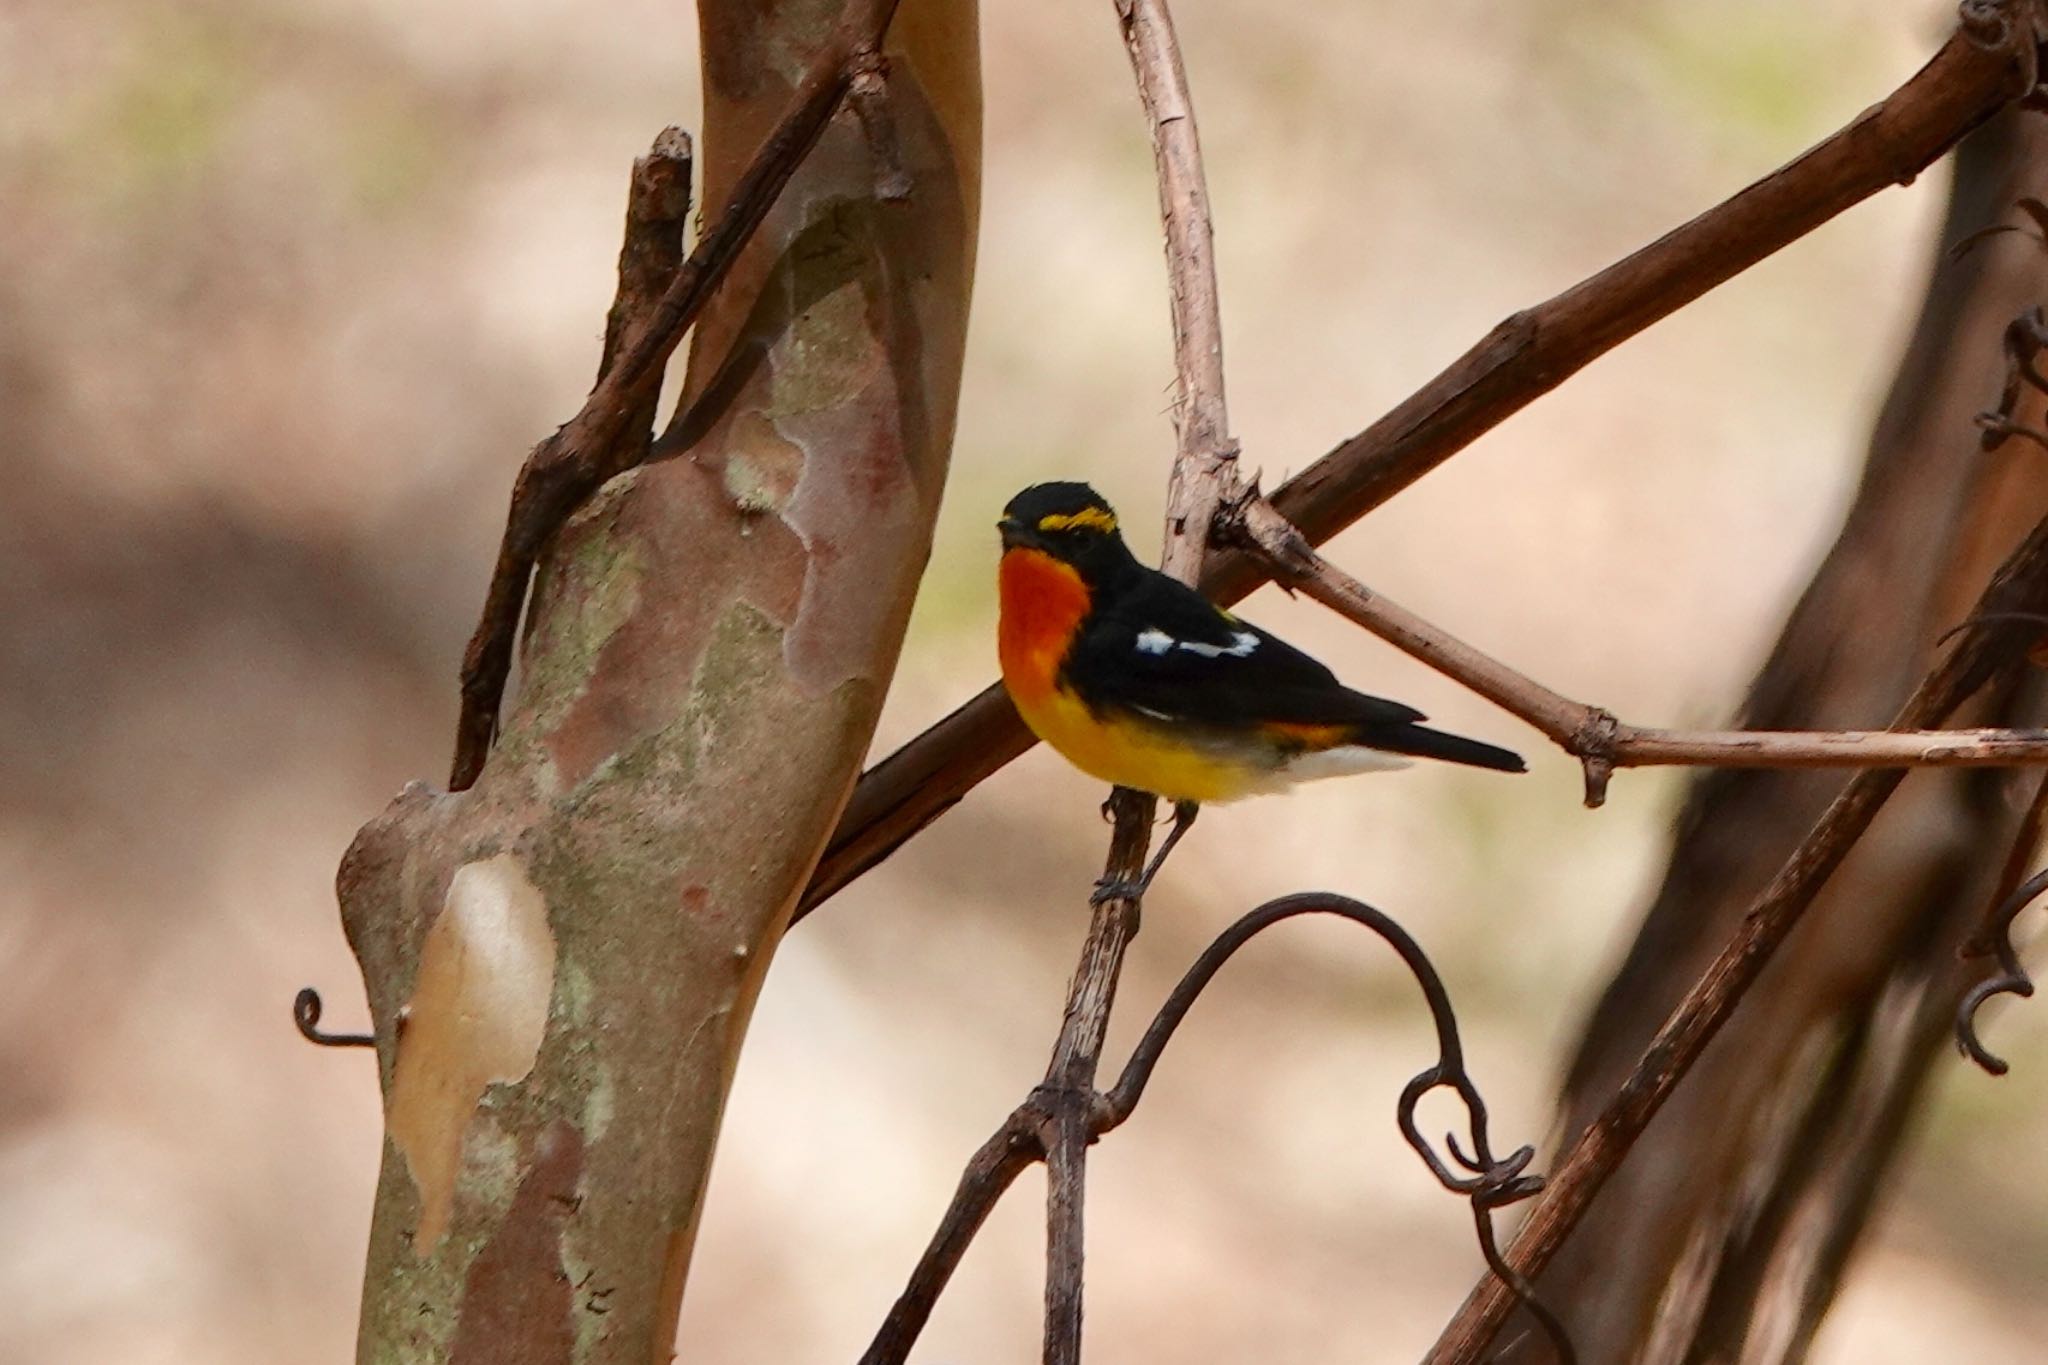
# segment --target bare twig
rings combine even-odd
[[[632,332],[652,313],[682,264],[685,234],[692,206],[693,145],[687,132],[671,126],[657,136],[648,155],[635,160],[614,301],[608,313],[597,378],[599,384],[614,367]],[[612,447],[612,462],[603,477],[643,463],[649,450],[660,386],[644,384]]]
[[[2015,416],[2025,386],[2039,393],[2048,393],[2048,380],[2038,368],[2039,356],[2048,343],[2048,312],[2037,306],[2022,313],[2009,324],[2001,342],[2008,366],[1997,408],[1977,415],[1977,423],[1984,431],[1982,445],[1985,450],[1995,449],[2004,439],[2017,436],[2048,447],[2048,435],[2020,423]],[[2039,200],[2025,200],[2021,203],[2041,204]]]
[[[1047,1115],[1028,1099],[971,1158],[937,1231],[869,1347],[860,1358],[860,1365],[901,1365],[929,1319],[932,1310],[972,1240],[999,1199],[1024,1169],[1045,1155],[1042,1128]]]
[[[1976,1015],[1983,1004],[1996,995],[2009,994],[2025,999],[2034,995],[2034,985],[2018,956],[2018,950],[2011,937],[2011,927],[2018,914],[2048,890],[2048,868],[2027,879],[1994,910],[1991,932],[1995,934],[1991,949],[2000,964],[1998,973],[1973,987],[1965,995],[1958,1008],[1956,1030],[1959,1049],[1994,1077],[2006,1074],[2010,1064],[1985,1048],[1976,1030]]]
[[[343,1034],[322,1032],[318,1026],[323,1013],[323,1002],[317,990],[308,986],[298,991],[293,1004],[293,1020],[301,1036],[311,1043],[327,1047],[375,1047],[377,1038],[372,1034]]]
[[[1208,196],[1191,96],[1166,0],[1114,0],[1153,143],[1162,217],[1176,368],[1176,451],[1168,486],[1163,571],[1192,585],[1202,572],[1216,511],[1235,490],[1235,448],[1229,437],[1222,360],[1222,339]],[[1095,1076],[1126,949],[1139,924],[1138,901],[1111,898],[1096,906],[1046,1083],[1056,1102],[1046,1133],[1048,1247],[1043,1358],[1048,1365],[1080,1365],[1083,1300],[1083,1215],[1087,1150],[1094,1133]],[[1126,883],[1141,875],[1156,803],[1151,796],[1120,790],[1110,800],[1116,825],[1105,883]]]
[[[1047,1116],[1041,1128],[1048,1171],[1047,1208],[1048,1252],[1045,1309],[1044,1358],[1048,1365],[1078,1365],[1082,1306],[1082,1220],[1086,1149],[1092,1139],[1097,1101],[1095,1079],[1126,952],[1139,926],[1140,906],[1136,899],[1117,897],[1097,903],[1069,991],[1062,1026],[1044,1081],[1029,1104],[1042,1107]],[[1144,870],[1156,800],[1148,795],[1118,787],[1107,804],[1115,824],[1103,881],[1108,884],[1134,884]]]
[[[1963,949],[1965,956],[1995,955],[2000,970],[1968,991],[1958,1006],[1954,1032],[1961,1051],[1994,1077],[2007,1073],[2008,1063],[1985,1048],[1977,1032],[1976,1015],[1984,1003],[2000,993],[2029,998],[2035,990],[2012,938],[2012,926],[2019,913],[2048,889],[2048,869],[2026,878],[2026,868],[2039,849],[2048,821],[2048,773],[2043,774],[2016,833],[1982,930]]]
[[[1138,928],[1140,909],[1136,898],[1111,896],[1097,904],[1070,988],[1062,1028],[1043,1082],[981,1151],[911,1282],[866,1357],[872,1362],[901,1359],[972,1232],[1021,1162],[1042,1158],[1047,1166],[1047,1256],[1043,1356],[1048,1365],[1079,1365],[1081,1343],[1086,1155],[1103,1121],[1095,1078],[1127,947]],[[1229,439],[1221,357],[1221,334],[1206,187],[1189,91],[1165,0],[1117,0],[1117,9],[1155,148],[1175,344],[1177,450],[1169,486],[1164,571],[1192,584],[1202,569],[1216,510],[1234,490],[1234,448]],[[1103,885],[1135,884],[1143,872],[1156,800],[1147,795],[1119,788],[1107,804],[1116,824]],[[1019,1134],[1035,1133],[1035,1146]]]
[[[1927,63],[1893,94],[1787,165],[1560,295],[1510,317],[1417,393],[1276,492],[1273,501],[1281,513],[1318,545],[1607,351],[1880,190],[1912,181],[1972,129],[2034,89],[2037,73],[2036,31],[2043,12],[2039,0],[1968,0],[1964,21]],[[1251,571],[1232,561],[1217,585],[1234,587],[1237,573]]]
[[[1594,1122],[1576,1136],[1510,1248],[1507,1260],[1517,1273],[1531,1280],[1543,1270],[1649,1122],[1725,1021],[1905,775],[1899,768],[1861,772],[1847,785],[1744,916],[1741,928],[1669,1017],[1620,1089]],[[1994,575],[1972,616],[1981,621],[1924,680],[1899,714],[1897,729],[1919,729],[1937,725],[1999,672],[2021,661],[2039,633],[2017,615],[2048,610],[2048,521],[2042,522]],[[1513,1308],[1512,1296],[1491,1277],[1474,1289],[1427,1358],[1427,1365],[1467,1365],[1480,1359]]]
[[[1096,1089],[1096,1073],[1125,953],[1138,924],[1138,902],[1118,897],[1097,905],[1069,991],[1061,1031],[1043,1080],[1017,1107],[970,1161],[952,1202],[904,1290],[862,1359],[862,1365],[895,1365],[905,1359],[975,1232],[1021,1170],[1036,1160],[1048,1164],[1048,1272],[1046,1290],[1046,1358],[1078,1362],[1083,1247],[1081,1240],[1085,1150],[1102,1127],[1106,1109]],[[1154,799],[1119,787],[1108,803],[1115,825],[1104,881],[1133,882],[1146,864]]]
[[[1610,349],[1878,191],[1913,179],[1978,124],[2034,88],[2040,0],[1972,0],[1971,17],[1907,83],[1808,152],[1689,222],[1544,303],[1513,315],[1400,405],[1276,490],[1272,503],[1313,544],[1321,544]],[[884,858],[1034,742],[999,686],[989,687],[864,774],[797,910],[799,918]],[[1256,559],[1219,555],[1205,568],[1201,586],[1218,602],[1236,602],[1265,580]]]
[[[1108,1132],[1126,1121],[1139,1102],[1163,1053],[1199,996],[1225,964],[1256,935],[1284,920],[1308,914],[1331,914],[1370,929],[1396,951],[1418,983],[1438,1032],[1439,1059],[1405,1086],[1396,1109],[1401,1132],[1442,1185],[1455,1193],[1470,1194],[1483,1188],[1514,1186],[1517,1199],[1538,1191],[1541,1181],[1520,1175],[1534,1156],[1534,1147],[1521,1147],[1502,1160],[1491,1155],[1486,1106],[1465,1067],[1455,1014],[1439,974],[1415,940],[1397,922],[1371,905],[1332,892],[1290,894],[1261,904],[1238,919],[1206,947],[1169,994],[1133,1050],[1115,1086],[1106,1095],[1101,1131]],[[1475,1175],[1459,1176],[1422,1135],[1415,1113],[1422,1098],[1437,1088],[1451,1088],[1467,1107],[1471,1147],[1469,1155],[1452,1137],[1448,1143],[1452,1162]]]
[[[671,354],[737,259],[839,106],[864,63],[878,51],[900,0],[849,0],[843,16],[706,234],[642,315],[619,329],[614,358],[577,415],[534,448],[516,479],[505,531],[478,624],[466,650],[451,790],[465,789],[476,780],[492,742],[528,583],[539,553],[558,527],[603,481],[627,466],[621,459],[644,457],[650,434],[641,430]]]
[[[1264,559],[1277,581],[1300,591],[1536,727],[1585,766],[1587,805],[1600,806],[1613,768],[1664,765],[1787,768],[1838,767],[1842,768],[1998,766],[2048,762],[2048,731],[2003,729],[1892,731],[1678,731],[1632,726],[1606,711],[1557,694],[1371,590],[1315,552],[1304,537],[1263,500],[1248,495],[1227,510],[1225,537],[1244,543]],[[2028,618],[2039,628],[2048,618]]]
[[[1151,134],[1164,234],[1176,367],[1176,401],[1173,411],[1180,442],[1167,491],[1167,519],[1161,568],[1188,583],[1200,577],[1216,511],[1235,487],[1237,444],[1230,438],[1224,382],[1219,296],[1216,284],[1211,213],[1196,123],[1172,18],[1164,0],[1114,0]]]

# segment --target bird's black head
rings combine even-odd
[[[1123,564],[1132,559],[1120,536],[1116,515],[1104,499],[1087,484],[1076,482],[1052,482],[1029,486],[1010,500],[998,525],[1004,549],[1023,548],[1038,550],[1085,570]]]

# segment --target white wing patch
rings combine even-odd
[[[1139,652],[1161,657],[1174,649],[1180,649],[1210,659],[1226,656],[1240,658],[1248,657],[1260,644],[1257,634],[1246,631],[1233,632],[1231,645],[1220,645],[1201,641],[1179,640],[1161,629],[1148,628],[1136,637],[1135,646]]]

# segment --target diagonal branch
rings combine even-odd
[[[2013,924],[2020,912],[2048,891],[2048,869],[2026,877],[2026,868],[2039,849],[2048,821],[2048,773],[2043,774],[2017,830],[1983,927],[1963,949],[1965,956],[1995,956],[1999,970],[1967,991],[1958,1006],[1954,1030],[1959,1049],[1991,1075],[2005,1075],[2009,1063],[1987,1050],[1977,1032],[1976,1017],[1983,1004],[1996,995],[2009,994],[2028,999],[2035,990],[2012,937]]]
[[[859,1365],[900,1365],[923,1330],[938,1299],[974,1237],[1002,1195],[1027,1166],[1044,1159],[1045,1147],[1041,1130],[1046,1116],[1029,1101],[1017,1109],[968,1162],[955,1195],[933,1238],[871,1344],[861,1356]]]
[[[1314,544],[1321,544],[1620,343],[1884,188],[1911,181],[1978,124],[2034,89],[2043,0],[1968,0],[1963,22],[1927,64],[1893,94],[1787,165],[1629,256],[1541,304],[1512,315],[1395,409],[1277,489],[1273,505]],[[864,774],[798,908],[799,917],[879,862],[1033,743],[1000,687],[992,685]],[[1217,602],[1234,603],[1265,580],[1259,564],[1247,555],[1217,556],[1205,569],[1201,585]]]
[[[1931,59],[1894,93],[1800,156],[1721,203],[1564,292],[1507,319],[1422,389],[1276,492],[1275,507],[1318,545],[1610,350],[1882,189],[1910,183],[1973,129],[2035,89],[2044,9],[2040,0],[1965,0],[1957,29]],[[1233,592],[1250,567],[1232,563],[1214,585]]]
[[[1536,727],[1585,766],[1587,805],[1602,805],[1610,772],[1617,767],[1668,765],[1789,768],[1814,767],[1895,768],[2011,765],[2048,762],[2048,731],[2008,729],[1845,731],[1687,731],[1637,727],[1620,721],[1606,710],[1570,699],[1528,678],[1369,589],[1315,552],[1304,537],[1261,498],[1249,497],[1226,509],[1226,534],[1256,552],[1277,581],[1310,597]]]
[[[855,76],[870,70],[900,0],[849,0],[839,24],[740,178],[719,216],[644,313],[624,327],[616,307],[605,347],[610,362],[578,414],[534,448],[516,478],[507,522],[479,621],[465,652],[456,743],[449,788],[458,791],[475,783],[495,737],[500,706],[532,571],[542,548],[559,527],[604,481],[646,456],[652,410],[667,361],[740,255],[848,93]]]
[[[1531,1280],[1543,1270],[1672,1091],[1699,1057],[1904,777],[1901,768],[1860,772],[1843,790],[1747,912],[1739,930],[1667,1020],[1619,1090],[1594,1122],[1576,1136],[1510,1248],[1507,1260],[1517,1273]],[[2048,611],[2048,521],[2042,521],[1994,575],[1971,618],[1978,623],[1924,680],[1897,717],[1900,730],[1934,727],[1996,675],[2020,664],[2041,633],[2027,617]],[[1474,1289],[1427,1358],[1426,1365],[1470,1365],[1480,1359],[1513,1309],[1512,1296],[1490,1278]]]

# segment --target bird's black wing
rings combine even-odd
[[[1225,730],[1249,728],[1264,722],[1399,728],[1425,718],[1411,707],[1346,689],[1326,666],[1278,638],[1219,609],[1191,589],[1164,574],[1147,570],[1143,578],[1107,598],[1088,622],[1066,662],[1065,671],[1076,691],[1095,705],[1125,708],[1161,720]]]

